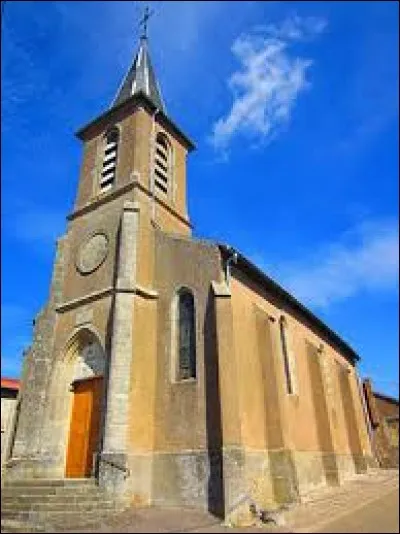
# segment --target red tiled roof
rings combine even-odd
[[[373,391],[373,395],[378,398],[382,399],[388,402],[399,405],[399,400],[395,398],[375,391]]]
[[[20,380],[16,379],[8,378],[3,378],[2,376],[1,381],[1,387],[4,388],[19,390],[20,386]]]

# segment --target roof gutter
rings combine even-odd
[[[298,301],[290,294],[255,265],[239,252],[235,251],[236,257],[235,264],[239,270],[248,276],[259,285],[268,289],[286,303],[317,327],[317,329],[335,345],[343,351],[353,365],[361,359],[352,348],[332,330],[308,309]],[[233,248],[225,244],[217,244],[224,258],[227,262],[233,254]],[[231,266],[233,259],[229,263],[229,271],[226,272],[231,276]]]

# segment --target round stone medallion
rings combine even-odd
[[[108,238],[104,233],[98,232],[87,239],[79,248],[77,260],[77,269],[83,274],[87,274],[92,272],[98,268],[104,261],[107,255],[108,249]]]

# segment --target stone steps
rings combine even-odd
[[[60,502],[53,503],[43,502],[38,502],[32,503],[28,501],[22,502],[16,502],[2,503],[1,514],[3,516],[8,513],[19,512],[34,511],[41,512],[39,511],[47,512],[70,511],[72,506],[74,511],[87,511],[115,509],[115,503],[112,501],[96,500],[98,501],[85,501],[83,502],[66,503]]]
[[[49,504],[66,503],[73,505],[82,502],[82,495],[56,493],[58,494],[17,494],[13,495],[3,494],[1,500],[3,506],[12,503],[17,503],[22,505],[26,503],[39,504],[44,502]],[[89,494],[85,494],[85,501],[98,502],[102,502],[107,499],[107,494],[99,494],[94,492]]]
[[[31,478],[33,479],[19,480],[6,480],[5,487],[20,487],[41,486],[46,487],[50,486],[57,487],[76,487],[76,488],[88,486],[96,486],[96,480],[92,478],[76,478],[54,479],[43,479]]]
[[[95,483],[93,479],[68,479],[66,481],[62,480],[43,480],[31,479],[33,480],[21,481],[16,481],[6,482],[2,488],[2,495],[9,496],[25,494],[30,495],[38,494],[39,495],[54,495],[61,494],[66,495],[89,494],[90,492],[97,493],[101,490],[99,488]],[[79,480],[83,481],[79,484]]]
[[[56,488],[32,487],[26,488],[24,487],[14,488],[2,487],[2,495],[9,497],[24,495],[33,496],[56,496],[60,495],[69,496],[81,496],[98,494],[100,490],[97,488],[81,488],[77,489],[67,488]]]
[[[1,505],[2,532],[16,532],[53,531],[57,528],[64,529],[98,522],[126,508],[122,502],[114,500],[112,496],[98,487],[93,479],[78,479],[44,480],[31,479],[24,481],[7,481],[2,488]]]
[[[2,487],[1,491],[2,493],[2,497],[13,498],[22,497],[26,497],[42,499],[47,497],[56,499],[61,496],[67,499],[74,498],[78,499],[102,494],[101,490],[94,488],[86,490],[73,491],[69,490],[65,491],[59,489],[55,491],[52,488],[48,490],[44,488],[15,488],[11,489]]]
[[[14,533],[46,532],[45,531],[44,527],[35,527],[29,524],[25,521],[21,521],[10,519],[1,519],[1,532]]]
[[[111,509],[105,509],[85,510],[83,516],[83,511],[74,510],[44,511],[33,510],[17,511],[1,511],[2,519],[3,520],[28,521],[35,526],[39,526],[51,524],[59,524],[70,527],[71,522],[76,523],[86,522],[90,520],[98,520],[102,518],[110,517],[117,510],[109,508]]]

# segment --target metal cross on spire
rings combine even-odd
[[[151,11],[150,13],[149,7],[146,5],[143,17],[140,21],[138,25],[143,26],[143,30],[142,33],[141,38],[147,38],[147,23],[149,19],[154,13],[154,11]]]

